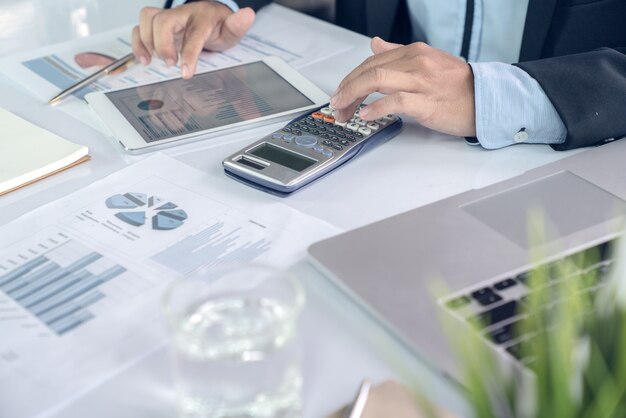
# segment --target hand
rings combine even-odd
[[[244,8],[234,13],[226,5],[212,1],[197,1],[166,10],[147,6],[140,11],[140,24],[133,29],[132,40],[133,51],[141,63],[145,65],[150,63],[152,55],[156,55],[164,60],[168,66],[175,65],[178,61],[180,51],[180,65],[183,78],[191,78],[195,72],[197,61],[203,48],[218,51],[224,50],[236,45],[253,24],[255,16],[254,11],[250,8]]]
[[[476,136],[475,119],[473,74],[469,65],[459,58],[419,42],[404,46],[386,42],[379,38],[373,38],[371,45],[374,55],[368,58],[342,81],[331,101],[331,106],[337,110],[336,119],[342,122],[351,118],[357,107],[370,93],[378,92],[387,96],[375,101],[360,111],[360,117],[368,121],[375,120],[391,113],[403,113],[414,118],[421,124],[431,129],[457,136]]]

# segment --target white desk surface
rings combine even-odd
[[[319,182],[282,201],[289,206],[328,221],[342,229],[351,229],[474,188],[479,188],[522,173],[527,170],[564,157],[570,153],[556,153],[546,146],[520,145],[497,151],[489,151],[465,145],[461,139],[431,132],[406,119],[405,129],[398,137],[372,152],[366,154]],[[427,368],[428,361],[421,360],[378,327],[304,260],[293,260],[293,269],[302,279],[308,291],[308,304],[303,316],[302,337],[305,341],[305,417],[322,417],[350,400],[361,380],[367,377],[378,383],[390,377],[418,383],[432,400],[460,413],[464,410],[461,398],[452,385],[441,376]],[[96,120],[79,122],[29,96],[6,79],[0,77],[0,106],[71,140],[88,145],[93,158],[91,162],[0,198],[0,226],[39,206],[86,185],[142,158],[125,155],[98,132],[86,125]],[[86,36],[135,22],[142,5],[160,5],[162,1],[88,0],[0,0],[0,57],[19,51]],[[173,417],[174,406],[167,386],[170,379],[165,350],[159,349],[119,375],[65,408],[56,417]],[[350,52],[304,68],[300,71],[330,94],[343,76],[370,54],[367,38],[336,28],[330,28],[338,38],[355,45]],[[165,151],[179,160],[217,177],[223,176],[220,160],[248,142],[259,138],[257,134],[241,134],[230,143],[219,145],[193,144]]]

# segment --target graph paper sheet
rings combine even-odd
[[[34,416],[53,411],[160,346],[165,338],[159,305],[164,288],[173,280],[202,267],[224,263],[258,261],[286,268],[302,259],[309,244],[339,232],[329,224],[293,210],[275,199],[236,183],[211,177],[176,160],[157,154],[72,194],[23,216],[0,229],[0,384],[0,417]]]

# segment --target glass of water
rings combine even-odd
[[[289,273],[259,264],[247,264],[203,269],[172,284],[163,297],[163,309],[170,332],[175,361],[175,380],[180,417],[232,418],[299,417],[301,413],[301,395],[302,387],[300,346],[296,337],[298,318],[305,301],[304,291],[296,279]]]

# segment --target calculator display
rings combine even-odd
[[[277,130],[226,158],[222,163],[227,175],[248,185],[276,195],[284,197],[341,166],[367,149],[379,144],[395,136],[402,129],[402,120],[394,115],[387,115],[374,121],[366,121],[360,118],[360,112],[365,105],[361,104],[351,119],[345,122],[339,121],[334,118],[336,111],[327,105],[294,119],[285,126]]]
[[[314,164],[316,160],[305,157],[268,143],[265,143],[248,152],[251,154],[269,161],[276,163],[294,170],[300,172]]]

